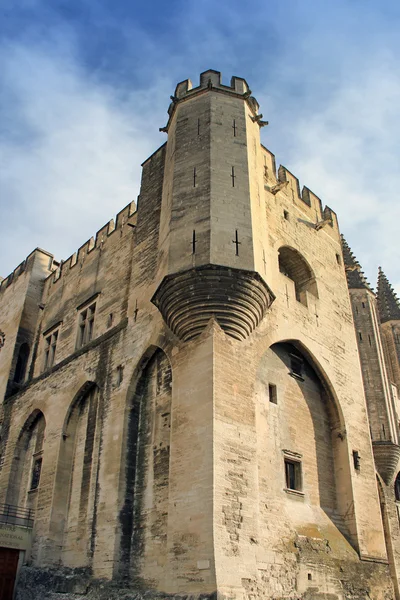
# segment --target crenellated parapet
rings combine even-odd
[[[54,259],[53,255],[46,251],[40,248],[36,248],[26,257],[24,261],[17,266],[7,277],[3,278],[0,277],[0,300],[6,289],[13,285],[20,277],[22,274],[26,273],[34,261],[36,253],[39,253],[45,256],[48,256],[48,270],[51,272],[55,272],[60,265],[60,263]]]
[[[174,95],[171,98],[171,102],[168,109],[169,120],[166,126],[161,128],[160,131],[168,132],[169,127],[177,106],[180,102],[185,101],[211,90],[218,93],[222,93],[238,97],[245,99],[252,112],[253,120],[261,127],[268,124],[267,122],[262,120],[263,115],[258,113],[259,109],[259,105],[256,99],[251,95],[252,93],[245,79],[234,76],[231,79],[230,87],[221,83],[221,72],[213,70],[208,70],[200,74],[200,85],[194,88],[191,79],[185,80],[177,84]]]
[[[51,276],[53,277],[52,282],[55,283],[62,277],[77,265],[83,265],[86,256],[97,250],[100,252],[106,248],[108,240],[117,232],[122,230],[126,226],[134,227],[135,225],[137,211],[135,202],[131,202],[118,213],[115,219],[112,219],[99,229],[96,234],[79,247],[80,248],[64,261],[62,261]]]

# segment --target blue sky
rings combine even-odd
[[[0,240],[0,274],[6,276],[37,245],[65,259],[139,193],[140,163],[166,139],[157,129],[165,124],[169,98],[177,82],[190,77],[196,85],[200,72],[210,68],[221,70],[226,84],[232,75],[246,77],[270,126],[262,130],[262,142],[276,154],[276,158],[338,213],[340,226],[373,286],[379,264],[400,292],[399,230],[400,210],[398,195],[400,184],[399,154],[400,136],[400,3],[390,0],[384,3],[373,0],[255,0],[250,3],[233,0],[196,0],[142,2],[123,0],[3,0],[0,9],[0,205],[2,228]]]

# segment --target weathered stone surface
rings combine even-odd
[[[400,554],[399,503],[393,488],[398,465],[394,459],[385,482],[377,472],[371,444],[399,444],[397,387],[400,383],[400,323],[393,321],[378,322],[375,295],[358,273],[347,281],[336,215],[282,166],[276,172],[275,157],[260,144],[258,105],[243,79],[233,78],[230,86],[222,85],[219,72],[207,71],[196,88],[188,81],[178,84],[169,112],[167,142],[145,161],[138,207],[128,206],[60,266],[49,254],[37,249],[13,275],[0,282],[0,329],[5,335],[0,351],[1,430],[0,501],[36,511],[32,547],[23,557],[17,592],[18,600],[87,598],[91,600],[148,599],[311,600],[399,600]],[[352,256],[347,268],[361,269]]]

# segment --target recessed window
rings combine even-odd
[[[290,374],[296,378],[301,380],[304,381],[303,375],[304,363],[301,357],[292,354],[291,356],[290,354],[290,370],[291,368]]]
[[[123,380],[123,374],[124,368],[122,365],[118,365],[120,366],[117,366],[117,382],[116,380],[117,386],[120,386]]]
[[[396,501],[400,502],[400,473],[399,473],[396,478],[395,483],[395,487],[394,485],[395,491],[395,497]]]
[[[285,469],[286,489],[291,490],[302,491],[302,483],[301,466],[301,462],[285,458]]]
[[[363,339],[362,334],[363,333],[359,332],[358,331],[359,341],[362,341]]]
[[[341,258],[339,254],[337,252],[336,255],[336,261],[338,265],[341,265]]]
[[[284,217],[284,219],[288,221],[289,221],[290,217],[289,219],[289,212],[286,210],[283,211]]]
[[[113,313],[110,313],[108,316],[107,322],[107,326],[108,328],[112,326],[113,322]]]
[[[79,317],[79,328],[78,333],[77,348],[80,348],[91,341],[93,337],[94,320],[96,307],[96,303],[93,303],[80,312]]]
[[[268,388],[269,394],[269,401],[274,404],[277,404],[277,389],[276,385],[272,384],[269,384]]]
[[[42,457],[38,457],[40,458],[35,458],[33,462],[32,472],[31,485],[30,489],[32,490],[36,490],[39,486],[41,472],[42,464]]]
[[[27,343],[23,343],[20,347],[16,364],[14,376],[14,383],[23,383],[26,373],[30,351],[30,347]]]
[[[56,330],[50,334],[45,337],[44,361],[44,370],[49,369],[53,366],[55,358],[56,349],[58,340],[59,330]]]
[[[353,450],[352,455],[353,453],[353,462],[355,470],[359,471],[360,469],[360,455],[358,451],[357,450]]]

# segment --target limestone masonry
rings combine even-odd
[[[382,270],[375,294],[346,242],[341,238],[336,215],[282,166],[276,171],[274,155],[260,143],[260,128],[266,124],[245,80],[233,76],[230,86],[222,85],[219,71],[201,73],[199,87],[188,80],[178,84],[168,110],[167,142],[145,161],[137,208],[132,202],[66,261],[58,264],[50,253],[36,248],[13,273],[0,282],[0,599],[55,599],[212,598],[239,600],[400,600],[400,477],[399,473],[400,303]]]

